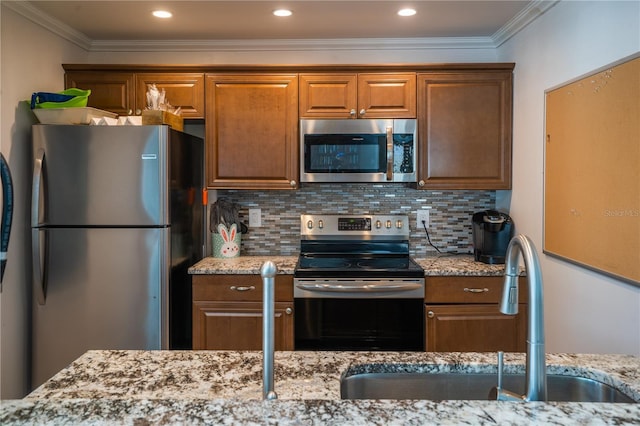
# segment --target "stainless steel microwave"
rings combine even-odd
[[[416,182],[417,154],[417,119],[300,119],[300,158],[301,182]]]

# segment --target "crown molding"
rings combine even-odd
[[[27,1],[1,1],[3,5],[33,22],[89,52],[106,52],[110,51],[127,52],[162,51],[209,52],[224,51],[286,51],[355,50],[415,50],[438,49],[495,49],[504,43],[560,1],[561,0],[535,0],[490,37],[448,37],[384,39],[376,38],[325,39],[234,40],[165,40],[161,41],[147,40],[92,40],[85,35],[43,12]]]
[[[212,52],[219,51],[280,51],[361,50],[410,50],[433,49],[494,49],[494,44],[490,37],[470,37],[460,38],[452,37],[450,38],[417,38],[383,39],[372,38],[362,39],[284,39],[262,40],[191,40],[187,41],[173,40],[162,41],[142,40],[127,40],[95,41],[91,43],[91,52],[120,51],[204,51]]]
[[[25,1],[8,1],[2,0],[2,6],[10,9],[27,19],[80,47],[85,50],[91,51],[92,40],[80,32],[74,29],[45,13],[31,4],[31,2]]]
[[[529,3],[525,8],[491,36],[495,48],[499,47],[547,11],[562,0],[536,0]]]

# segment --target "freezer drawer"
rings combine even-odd
[[[144,350],[168,348],[168,324],[166,311],[169,268],[169,228],[131,228],[117,229],[44,228],[33,229],[34,255],[33,349],[33,386],[39,385],[89,349],[137,349]]]

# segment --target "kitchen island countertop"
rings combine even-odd
[[[189,273],[194,275],[213,274],[260,274],[260,268],[265,261],[270,260],[277,265],[279,274],[293,274],[299,256],[241,256],[227,259],[222,258],[206,257],[188,269]],[[472,255],[440,256],[413,258],[425,271],[425,276],[501,276],[504,272],[504,265],[491,265],[475,261]]]
[[[610,404],[555,402],[549,403],[530,403],[487,401],[407,401],[340,400],[340,377],[348,369],[361,364],[373,364],[376,371],[399,368],[409,371],[495,372],[495,353],[275,352],[275,388],[279,399],[272,401],[262,401],[262,352],[192,351],[89,351],[22,400],[3,401],[0,411],[1,424],[185,424],[521,424],[531,422],[542,424],[636,424],[640,416],[640,404]],[[549,373],[587,376],[613,385],[640,402],[640,357],[619,355],[547,354]],[[524,354],[507,353],[505,357],[505,372],[524,372]]]

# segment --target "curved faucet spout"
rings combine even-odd
[[[528,291],[529,296],[528,305],[528,326],[526,364],[526,387],[525,394],[521,397],[526,401],[546,401],[547,387],[545,355],[543,286],[541,269],[535,246],[529,237],[521,234],[513,237],[508,246],[505,257],[505,276],[500,311],[507,315],[515,315],[518,311],[518,296],[519,254],[522,253],[527,275]],[[500,389],[498,389],[498,399],[502,399]]]

